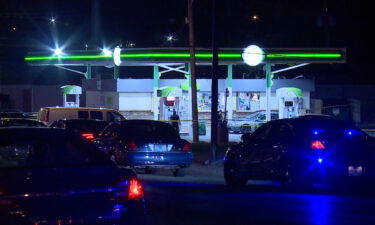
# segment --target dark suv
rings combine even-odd
[[[298,118],[284,119],[271,121],[263,125],[252,134],[243,134],[243,141],[233,146],[228,150],[225,158],[224,171],[225,182],[229,185],[236,186],[245,185],[249,179],[263,179],[280,181],[284,185],[310,187],[315,184],[339,185],[351,183],[357,185],[366,182],[374,181],[375,142],[373,138],[346,122],[322,116],[306,116]]]

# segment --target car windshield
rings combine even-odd
[[[121,135],[128,137],[145,138],[152,138],[150,139],[156,138],[177,139],[179,139],[179,135],[177,133],[173,128],[171,125],[162,123],[146,122],[128,122],[130,123],[125,123],[121,125],[120,131]]]

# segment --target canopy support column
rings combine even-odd
[[[229,94],[228,98],[227,107],[228,115],[228,119],[231,120],[233,119],[233,112],[235,109],[235,104],[233,96],[233,90],[232,86],[233,78],[233,66],[232,64],[228,64],[228,75],[227,86]]]
[[[158,95],[157,97],[157,92],[159,81],[159,70],[158,65],[154,65],[153,72],[153,118],[154,120],[158,120],[159,118],[159,105],[160,103]]]

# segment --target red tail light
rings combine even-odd
[[[311,149],[322,150],[326,149],[325,148],[325,146],[322,141],[316,140],[314,141],[312,141],[311,144]]]
[[[94,134],[92,133],[82,133],[81,136],[88,140],[90,140],[94,139]]]
[[[126,146],[127,150],[135,150],[139,147],[137,145],[134,141],[131,141],[127,142]]]
[[[183,147],[182,150],[185,151],[191,151],[191,144],[190,143],[186,143]]]
[[[143,189],[141,183],[136,179],[131,179],[129,183],[129,187],[128,198],[131,199],[135,199],[142,198],[143,196]]]

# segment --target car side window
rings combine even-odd
[[[264,124],[255,131],[251,136],[253,140],[258,141],[263,141],[269,138],[271,131],[272,126],[269,124]]]
[[[266,115],[262,114],[261,116],[260,114],[256,120],[258,121],[262,121],[266,120]]]
[[[119,121],[123,119],[123,118],[120,114],[113,112],[107,112],[107,121],[110,122]]]
[[[290,128],[287,124],[275,124],[272,129],[271,135],[273,139],[281,140],[285,140],[289,138],[291,136],[292,132]]]
[[[89,115],[88,111],[78,111],[78,118],[81,119],[89,119]]]
[[[90,119],[104,120],[103,119],[103,113],[100,111],[90,111]]]

